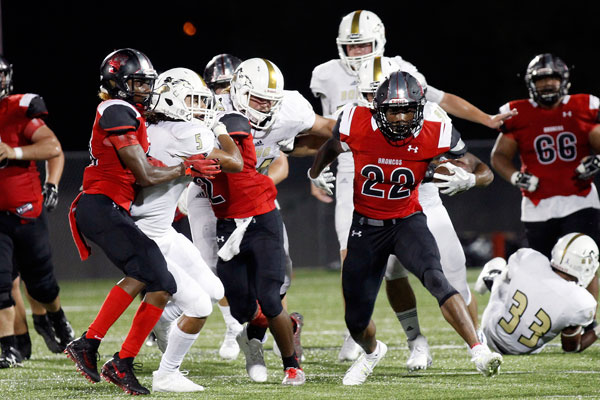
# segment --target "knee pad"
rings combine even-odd
[[[438,302],[440,306],[451,296],[458,293],[454,288],[448,281],[444,275],[441,269],[427,269],[423,274],[423,284],[431,294],[435,297]]]
[[[14,299],[12,297],[10,289],[8,291],[4,291],[0,292],[0,310],[3,309],[9,308],[15,305]]]
[[[255,314],[257,305],[254,303],[250,303],[240,304],[232,298],[228,297],[230,308],[231,314],[241,325],[252,320]]]
[[[271,296],[267,296],[261,297],[260,295],[258,300],[263,313],[267,318],[273,318],[277,316],[282,312],[283,308],[281,304],[281,299],[278,293],[275,295]]]
[[[359,333],[364,331],[368,326],[370,319],[370,317],[365,318],[365,313],[358,312],[357,310],[352,310],[352,312],[345,312],[345,320],[347,328],[350,333]]]
[[[59,293],[59,287],[55,278],[53,274],[49,274],[41,279],[37,279],[33,282],[29,281],[25,281],[25,283],[27,290],[31,296],[33,298],[39,302],[45,304],[50,303],[55,300]]]

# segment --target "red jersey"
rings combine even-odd
[[[118,155],[117,151],[123,147],[140,144],[146,153],[149,147],[145,123],[145,119],[135,107],[122,100],[114,99],[100,103],[97,109],[89,146],[91,162],[84,172],[83,181],[83,191],[88,194],[103,194],[110,198],[118,205],[128,210],[136,195],[135,176],[122,162]]]
[[[229,133],[234,137],[236,132],[244,133],[244,138],[239,137],[235,139],[243,159],[243,170],[238,173],[219,173],[213,180],[203,179],[196,183],[203,186],[210,200],[216,218],[244,218],[264,214],[275,209],[275,202],[277,191],[272,179],[256,170],[257,159],[250,126],[247,119],[238,113],[232,112],[225,115],[219,119],[227,128]]]
[[[537,190],[531,193],[521,189],[522,194],[537,204],[543,199],[559,195],[564,196],[574,195],[585,196],[590,192],[592,179],[585,181],[576,179],[575,170],[582,158],[590,154],[589,133],[599,121],[599,99],[591,94],[568,95],[553,109],[542,108],[531,100],[520,100],[509,102],[500,108],[501,112],[517,109],[518,115],[506,120],[501,128],[505,136],[517,141],[521,164],[521,171],[526,171],[538,177],[539,183]]]
[[[11,212],[23,218],[36,218],[42,213],[43,200],[39,175],[35,162],[28,160],[6,160],[0,161],[0,210]],[[47,110],[42,98],[35,94],[19,94],[5,97],[0,102],[0,142],[6,143],[12,147],[18,147],[31,145],[34,132],[45,123],[37,117],[43,117],[47,115]]]
[[[418,200],[418,186],[424,177],[431,159],[448,151],[458,142],[462,143],[458,134],[453,136],[452,124],[446,113],[433,103],[425,103],[425,118],[422,129],[418,135],[407,144],[399,147],[389,143],[378,128],[372,112],[369,108],[357,106],[349,107],[342,113],[339,128],[340,140],[348,146],[352,152],[354,160],[354,207],[357,212],[367,217],[375,219],[385,219],[402,218],[423,210]]]

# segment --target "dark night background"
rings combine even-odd
[[[67,155],[67,163],[61,184],[60,208],[49,216],[58,276],[68,278],[99,276],[119,271],[106,267],[106,261],[98,250],[90,261],[98,267],[72,268],[80,263],[71,239],[66,217],[69,205],[79,189],[83,169],[88,162],[87,148],[98,98],[99,66],[105,56],[116,48],[133,47],[147,54],[159,72],[174,67],[187,67],[202,73],[205,65],[217,53],[230,53],[240,58],[265,57],[276,63],[285,75],[285,88],[299,90],[320,114],[320,103],[310,94],[309,85],[312,70],[315,66],[338,56],[335,40],[340,19],[353,10],[366,9],[378,14],[386,28],[386,56],[400,55],[417,66],[430,85],[465,98],[486,112],[494,113],[507,101],[528,96],[522,77],[528,63],[537,53],[550,52],[560,56],[572,69],[572,93],[600,94],[599,1],[579,2],[506,1],[473,3],[420,1],[352,2],[261,2],[137,1],[60,1],[32,2],[3,0],[1,4],[3,54],[14,66],[15,93],[33,92],[43,96],[50,112],[47,122],[59,138]],[[290,236],[290,252],[296,266],[332,265],[338,261],[338,245],[333,224],[333,204],[322,204],[309,195],[305,172],[313,160],[290,158],[290,177],[278,186],[282,214]],[[522,226],[519,220],[520,193],[497,176],[488,188],[471,190],[463,195],[442,198],[461,239],[485,238],[488,244],[499,235],[507,240],[506,255],[523,244]],[[496,132],[469,122],[453,119],[472,151],[487,163]],[[187,20],[198,28],[195,36],[185,36],[182,27]],[[467,265],[481,265],[481,260],[468,259]]]

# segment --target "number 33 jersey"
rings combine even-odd
[[[519,114],[505,121],[501,129],[505,136],[514,139],[517,143],[522,166],[522,170],[526,170],[541,179],[535,192],[522,191],[523,195],[531,199],[534,204],[538,204],[540,200],[559,195],[564,196],[574,195],[585,196],[590,192],[592,180],[582,181],[575,179],[575,170],[582,158],[590,154],[589,133],[599,121],[599,100],[596,96],[585,94],[566,95],[555,109],[544,109],[531,100],[519,100],[510,102],[500,107],[500,112],[506,112],[511,109],[516,109]]]
[[[402,218],[423,210],[418,199],[418,187],[424,177],[430,161],[437,156],[464,145],[457,131],[453,130],[450,118],[437,104],[428,102],[425,106],[423,127],[417,136],[403,146],[395,146],[389,143],[378,128],[372,112],[369,108],[357,106],[346,106],[339,119],[339,137],[345,150],[351,150],[354,160],[354,207],[357,212],[370,218],[382,219]]]
[[[565,280],[552,270],[548,258],[533,249],[526,248],[519,250],[509,258],[507,275],[501,275],[495,279],[490,299],[482,318],[482,326],[491,348],[496,347],[506,354],[526,354],[540,351],[543,346],[558,335],[566,327],[586,326],[592,322],[597,303],[586,289],[579,286],[574,282]]]

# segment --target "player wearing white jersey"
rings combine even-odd
[[[332,60],[318,66],[313,70],[310,87],[314,95],[320,98],[324,115],[332,115],[341,107],[348,103],[357,104],[359,99],[358,87],[359,81],[357,73],[362,63],[377,56],[383,56],[386,39],[384,25],[376,14],[365,10],[358,10],[346,15],[340,23],[337,41],[340,58]],[[391,304],[407,335],[411,352],[407,365],[410,370],[426,368],[431,362],[427,342],[420,332],[416,309],[416,302],[405,273],[398,270],[398,264],[392,263],[386,277],[386,291]],[[447,113],[496,129],[513,113],[510,112],[493,116],[486,114],[462,98],[427,85],[425,79],[412,64],[397,56],[392,59],[402,70],[410,73],[419,79],[423,87],[427,86],[426,97],[428,101],[438,103]],[[340,246],[341,261],[345,258],[347,241],[353,208],[352,197],[353,171],[353,163],[351,154],[342,154],[338,159],[337,173],[335,222]],[[444,216],[445,223],[440,227],[443,234],[437,239],[439,248],[455,249],[451,256],[452,263],[460,264],[455,269],[459,274],[453,281],[460,282],[464,281],[460,271],[465,262],[458,240],[449,219]],[[340,360],[357,358],[359,348],[347,334],[346,339],[339,356]],[[461,293],[469,306],[469,311],[474,322],[477,326],[477,307],[466,286],[462,285]],[[432,204],[442,206],[436,187],[423,185],[421,190]],[[327,202],[322,192],[316,191],[312,186],[311,191],[318,198]],[[438,209],[443,214],[447,214],[446,210]],[[393,295],[402,292],[403,296]]]
[[[588,347],[596,340],[600,330],[583,329],[593,321],[597,304],[593,296],[585,289],[595,274],[598,267],[598,247],[590,237],[579,233],[570,233],[560,238],[552,250],[552,261],[536,250],[528,248],[520,249],[509,258],[508,263],[500,257],[493,259],[485,265],[475,287],[483,293],[486,289],[485,285],[491,285],[491,296],[482,317],[482,327],[490,347],[504,354],[533,354],[541,352],[546,344],[560,334],[563,351],[568,352],[581,351]]]
[[[176,232],[172,223],[178,199],[190,181],[190,177],[182,177],[165,183],[141,189],[131,209],[131,214],[137,225],[147,236],[155,241],[166,259],[168,268],[175,279],[178,288],[157,325],[165,331],[157,335],[159,347],[164,353],[158,370],[153,373],[153,391],[181,392],[202,391],[203,387],[194,383],[181,374],[179,367],[187,352],[191,347],[212,310],[213,304],[223,297],[224,291],[222,283],[206,264],[197,248],[183,235]],[[157,86],[161,94],[156,103],[153,114],[149,119],[148,134],[151,143],[150,156],[159,162],[168,166],[180,163],[182,158],[200,155],[213,159],[218,158],[222,169],[227,172],[239,172],[243,165],[240,153],[232,139],[217,126],[214,132],[205,124],[213,125],[210,110],[203,106],[209,102],[206,98],[212,95],[199,76],[189,69],[175,68],[165,72],[158,77]],[[175,313],[173,308],[184,313],[176,323],[172,317]],[[203,115],[204,121],[193,118],[199,114]],[[215,135],[222,149],[216,149]],[[165,344],[167,330],[169,340]]]

